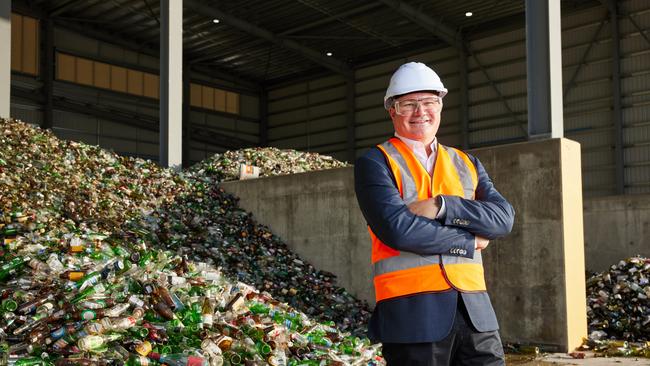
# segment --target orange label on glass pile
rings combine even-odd
[[[77,281],[81,279],[84,275],[84,272],[78,271],[73,271],[75,272],[70,272],[68,276],[69,280],[73,281]]]
[[[73,253],[78,253],[83,251],[84,247],[81,245],[71,245],[70,247],[70,251]]]
[[[152,346],[150,342],[149,341],[145,341],[141,343],[140,343],[135,346],[135,349],[137,353],[143,356],[147,356],[152,350]]]
[[[258,178],[260,173],[260,168],[255,166],[242,164],[240,166],[240,180],[251,179]]]

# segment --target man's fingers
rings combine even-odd
[[[477,235],[475,238],[476,240],[476,249],[478,250],[485,249],[489,244],[489,240],[483,237]]]

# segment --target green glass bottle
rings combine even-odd
[[[128,329],[128,330],[130,334],[136,338],[140,339],[144,339],[148,336],[149,332],[149,329],[145,327],[139,326],[134,326]]]
[[[4,281],[6,279],[11,275],[23,267],[27,263],[32,259],[28,257],[17,257],[6,263],[0,266],[0,281]]]
[[[83,351],[96,351],[104,348],[106,344],[112,341],[121,339],[123,336],[122,334],[112,333],[114,334],[96,335],[89,335],[79,339],[76,345]]]
[[[256,348],[257,350],[260,355],[266,358],[271,352],[272,350],[270,346],[270,345],[263,341],[259,341],[257,342],[256,343]]]
[[[0,305],[0,313],[7,312],[12,312],[16,310],[18,306],[17,302],[12,299],[4,299]]]
[[[144,356],[132,354],[124,364],[126,365],[124,366],[148,366],[157,365],[158,363],[156,361]]]
[[[99,283],[95,285],[90,287],[85,288],[84,290],[79,292],[71,301],[72,304],[75,304],[84,300],[90,296],[94,294],[100,293],[104,293],[106,291],[106,287],[101,283]]]
[[[52,363],[45,360],[44,360],[40,357],[25,357],[18,359],[13,362],[9,359],[9,364],[13,364],[15,366],[48,366]]]
[[[96,271],[94,271],[87,274],[78,281],[79,286],[79,290],[82,291],[86,288],[92,285],[95,285],[101,278],[101,273]]]
[[[255,302],[249,305],[249,310],[254,314],[268,314],[271,310],[271,308],[267,305],[263,303]]]
[[[209,361],[203,357],[197,356],[188,355],[183,353],[173,354],[160,354],[152,352],[147,356],[154,360],[167,365],[168,366],[209,366]]]

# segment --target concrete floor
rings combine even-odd
[[[570,365],[583,365],[596,366],[617,365],[650,366],[650,359],[646,358],[631,358],[616,357],[612,358],[596,357],[591,353],[586,353],[586,357],[583,359],[575,359],[564,353],[555,353],[551,354],[545,354],[536,358],[532,356],[506,355],[507,365],[528,366]]]

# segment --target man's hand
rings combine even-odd
[[[479,251],[486,248],[488,246],[489,242],[489,240],[483,237],[477,235],[476,237],[475,235],[476,245],[476,250]]]
[[[424,200],[414,202],[408,205],[409,210],[414,214],[420,216],[426,217],[430,219],[435,220],[438,213],[440,209],[439,201],[439,197],[437,196],[432,198]]]

